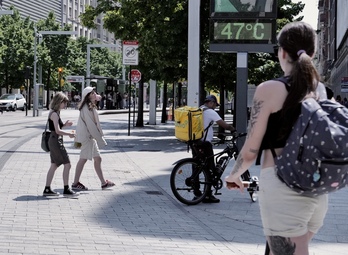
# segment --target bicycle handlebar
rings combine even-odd
[[[227,141],[234,141],[238,139],[239,138],[243,137],[247,135],[248,134],[244,132],[240,133],[235,132],[233,133],[218,133],[217,137],[221,140],[213,144],[223,144]],[[231,136],[232,138],[227,140],[226,137],[230,137]]]

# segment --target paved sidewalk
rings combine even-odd
[[[0,194],[0,254],[56,254],[94,254],[174,254],[264,254],[264,240],[259,212],[258,203],[252,203],[248,195],[222,189],[221,202],[217,204],[201,204],[194,206],[186,206],[177,201],[172,195],[169,184],[169,177],[172,165],[177,160],[191,155],[186,151],[186,146],[175,139],[172,121],[161,125],[159,117],[156,125],[131,128],[129,137],[127,128],[128,114],[110,114],[99,116],[109,145],[102,152],[102,163],[105,177],[115,182],[116,186],[109,190],[101,190],[99,181],[95,173],[91,162],[87,162],[80,181],[90,188],[88,192],[82,192],[78,199],[61,198],[49,199],[41,196],[49,164],[49,154],[43,152],[39,146],[41,129],[34,137],[23,143],[16,151],[7,151],[1,159],[6,160],[4,164],[0,164],[0,183],[2,192]],[[330,199],[330,208],[324,226],[311,245],[311,255],[346,254],[348,249],[347,200],[348,188],[332,195]],[[72,165],[70,180],[73,179],[79,151],[72,147],[72,140],[65,138],[65,143],[71,159]],[[62,192],[62,168],[58,168],[52,187]],[[259,170],[254,166],[250,171],[257,176]],[[144,113],[145,124],[149,114]],[[68,112],[77,118],[77,113]]]

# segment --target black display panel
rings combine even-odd
[[[264,19],[254,20],[238,19],[218,20],[211,20],[210,26],[210,41],[217,43],[250,43],[271,44],[275,42],[276,24],[276,20]]]

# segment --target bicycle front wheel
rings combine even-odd
[[[209,181],[209,175],[204,171],[203,167],[200,163],[193,159],[187,159],[176,164],[171,173],[170,180],[171,189],[175,197],[181,202],[188,205],[195,205],[199,203],[206,197],[208,192],[208,188],[211,184]]]

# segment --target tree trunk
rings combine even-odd
[[[166,111],[167,105],[167,86],[168,86],[166,81],[164,82],[163,91],[163,103],[162,110],[161,123],[166,123],[167,117],[167,109]]]
[[[136,127],[144,127],[143,121],[144,123],[143,117],[143,113],[144,97],[143,99],[144,91],[144,76],[142,76],[141,81],[140,79],[139,86],[138,107],[138,114],[137,118]],[[135,103],[134,106],[135,108]]]
[[[220,117],[224,120],[225,119],[224,115],[225,111],[225,103],[224,90],[225,92],[223,80],[224,79],[220,79],[219,84],[220,101],[219,113]],[[219,126],[219,133],[223,133],[224,131],[224,129],[223,128]]]
[[[178,105],[180,108],[183,104],[182,103],[182,84],[183,83],[179,82],[177,88],[178,92],[177,95]]]

